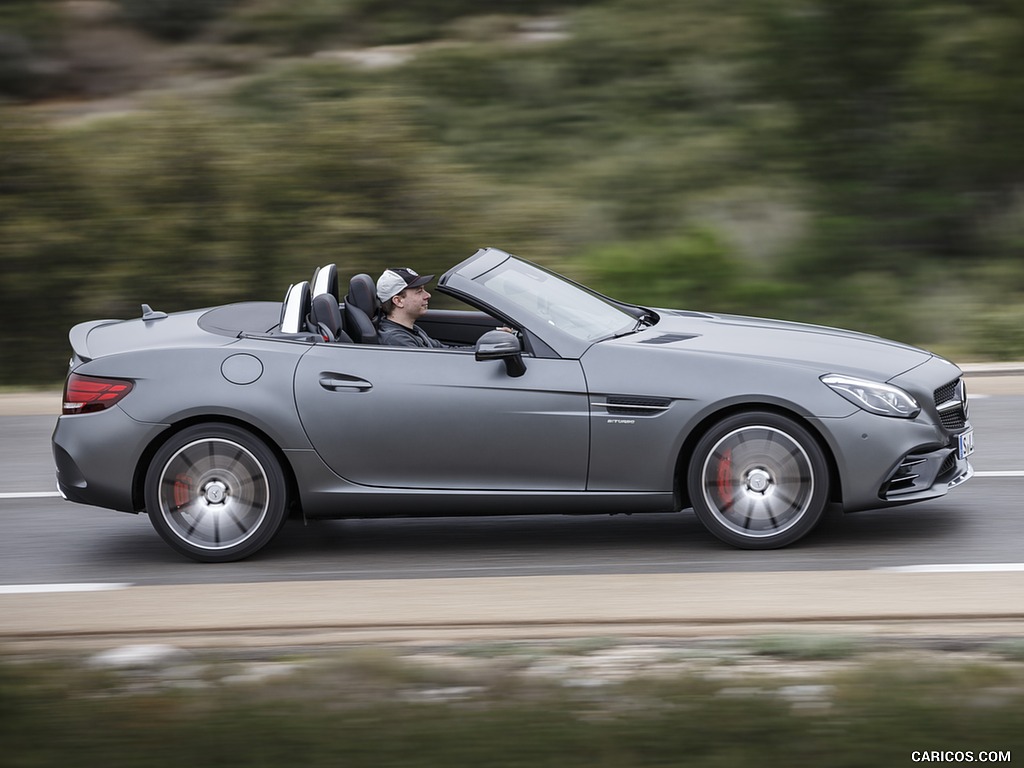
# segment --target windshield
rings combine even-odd
[[[594,341],[630,331],[637,325],[637,317],[606,299],[541,268],[513,259],[509,259],[497,267],[476,278],[478,282],[559,330],[581,340]]]

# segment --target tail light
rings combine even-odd
[[[105,410],[123,399],[133,389],[133,382],[127,380],[97,377],[78,374],[70,374],[65,385],[62,411],[64,415],[89,413]]]

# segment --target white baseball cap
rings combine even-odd
[[[376,286],[377,296],[381,303],[385,303],[406,289],[418,287],[426,284],[433,279],[433,275],[420,276],[417,272],[409,268],[392,268],[385,271],[377,281]]]

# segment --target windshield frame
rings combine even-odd
[[[561,357],[578,358],[593,344],[639,330],[653,313],[648,309],[613,299],[590,289],[552,270],[495,248],[484,248],[443,275],[437,283],[440,291],[472,304],[484,306],[494,313],[511,319],[517,327],[529,332],[543,344],[534,346],[547,349]],[[580,316],[581,307],[584,314],[590,312],[606,319],[603,323],[590,324],[590,332],[581,332],[580,325],[594,320],[594,316]],[[527,287],[534,287],[545,286],[543,297],[530,297]],[[551,316],[551,299],[556,299],[556,317]],[[566,317],[562,303],[568,303],[571,317]],[[519,282],[500,279],[513,274]],[[523,282],[532,278],[536,283]]]
[[[538,265],[516,259],[508,259],[487,272],[476,277],[474,281],[503,296],[524,312],[564,333],[584,342],[592,344],[605,339],[623,335],[633,330],[637,322],[636,316],[627,312],[618,304],[605,297]]]

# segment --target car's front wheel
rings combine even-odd
[[[829,499],[829,474],[824,452],[808,430],[790,418],[770,412],[751,412],[731,416],[714,425],[698,442],[689,465],[687,478],[691,501],[698,518],[711,533],[727,543],[746,549],[771,549],[791,544],[810,532],[821,519]]]
[[[178,552],[201,562],[228,562],[245,558],[260,550],[277,534],[287,517],[288,501],[287,485],[278,460],[264,442],[246,430],[227,424],[194,425],[175,435],[157,451],[149,467],[145,482],[145,501],[150,520],[161,537]]]

